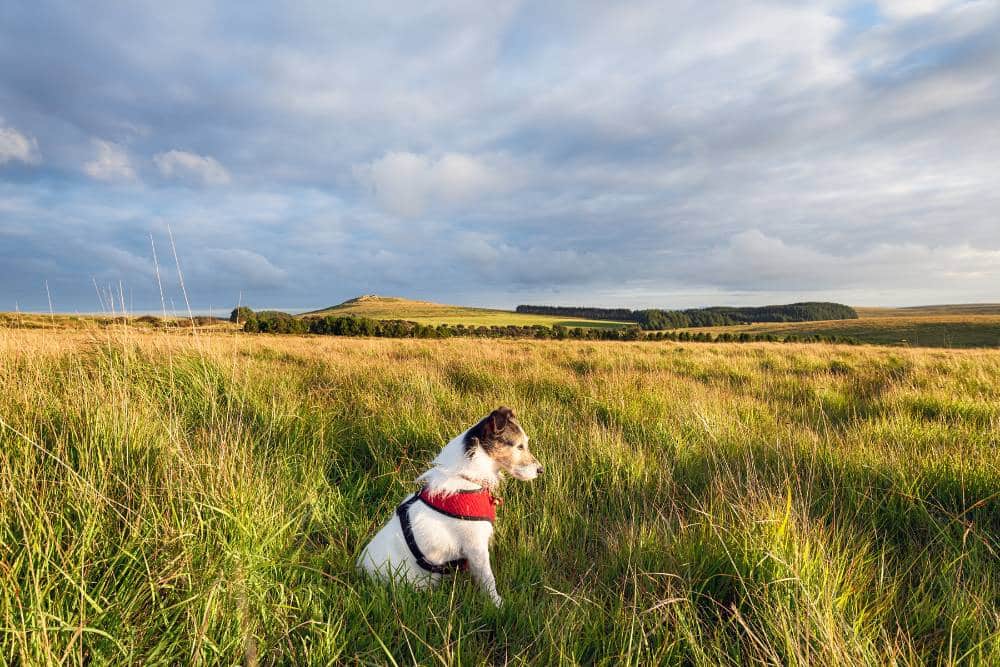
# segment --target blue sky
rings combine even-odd
[[[137,311],[160,308],[150,237],[156,245],[168,307],[183,303],[168,234],[171,229],[193,307],[200,309],[246,303],[256,307],[317,308],[366,292],[502,307],[525,303],[679,307],[830,299],[864,306],[1000,300],[1000,3],[893,0],[881,2],[587,2],[393,3],[15,2],[0,6],[0,310],[47,310],[46,281],[57,311],[98,311],[109,284]]]

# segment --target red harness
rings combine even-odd
[[[425,487],[398,506],[396,511],[405,540],[418,565],[427,571],[439,574],[448,574],[460,568],[464,569],[467,564],[463,557],[441,564],[429,563],[416,542],[409,516],[409,507],[419,500],[432,509],[447,516],[462,520],[494,522],[496,517],[496,507],[501,504],[501,499],[494,496],[490,490],[483,488],[474,490],[460,491],[447,495],[430,493],[427,487]]]
[[[487,520],[494,524],[496,517],[496,508],[502,502],[489,489],[483,488],[476,490],[461,490],[451,494],[431,494],[427,486],[419,492],[419,499],[429,507],[441,513],[454,518],[466,520]]]

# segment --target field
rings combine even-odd
[[[535,325],[598,328],[616,328],[627,326],[627,323],[609,321],[527,314],[501,310],[456,306],[391,297],[369,295],[352,299],[337,306],[304,314],[309,315],[355,315],[378,319],[403,319],[425,324],[473,325],[478,326],[509,325],[530,326]]]
[[[704,331],[714,334],[725,332],[743,333],[807,336],[817,334],[827,336],[848,336],[864,343],[918,347],[962,348],[981,347],[1000,347],[1000,315],[897,315],[881,317],[864,316],[859,319],[782,323],[762,323],[747,325],[682,329],[676,330],[693,332]]]
[[[129,315],[125,316],[101,315],[80,315],[9,312],[0,312],[0,328],[21,329],[42,329],[57,330],[67,332],[84,330],[95,334],[100,329],[112,327],[121,327],[124,323],[133,331],[149,330],[158,328],[179,329],[192,328],[192,319],[186,316],[170,316],[166,318]],[[234,331],[239,328],[227,320],[215,317],[194,316],[193,323],[202,332],[217,333]]]
[[[1000,347],[1000,304],[959,304],[900,308],[858,308],[860,319],[741,325],[677,329],[693,333],[703,331],[715,335],[723,332],[807,336],[815,335],[852,337],[860,342],[881,345],[957,348],[980,347]],[[305,314],[359,315],[379,319],[404,319],[427,324],[502,325],[511,324],[532,325],[536,324],[593,327],[621,327],[627,323],[521,314],[508,311],[452,306],[398,298],[369,295],[350,300],[332,308]]]
[[[980,303],[968,304],[935,305],[891,308],[879,307],[858,307],[854,308],[861,318],[875,317],[879,318],[894,317],[912,318],[916,317],[939,316],[984,315],[1000,315],[1000,304]]]
[[[1000,352],[781,344],[585,343],[455,339],[435,341],[185,333],[112,327],[92,331],[0,330],[0,655],[11,664],[274,664],[824,664],[999,664],[1000,654]],[[464,576],[430,594],[383,587],[354,572],[354,558],[444,442],[500,403],[515,407],[547,472],[537,483],[507,483],[492,556],[504,607],[496,611]]]

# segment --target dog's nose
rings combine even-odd
[[[543,466],[539,465],[537,468],[537,474],[540,475],[544,472],[544,470]]]

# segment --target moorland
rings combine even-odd
[[[14,664],[76,663],[418,664],[996,664],[1000,659],[1000,439],[1000,351],[777,343],[582,342],[461,339],[417,340],[249,334],[237,330],[135,326],[129,320],[99,326],[0,327],[0,653]],[[463,575],[431,593],[383,587],[354,572],[354,559],[443,443],[500,403],[514,407],[547,471],[535,484],[507,483],[492,555],[504,606],[497,611]]]

